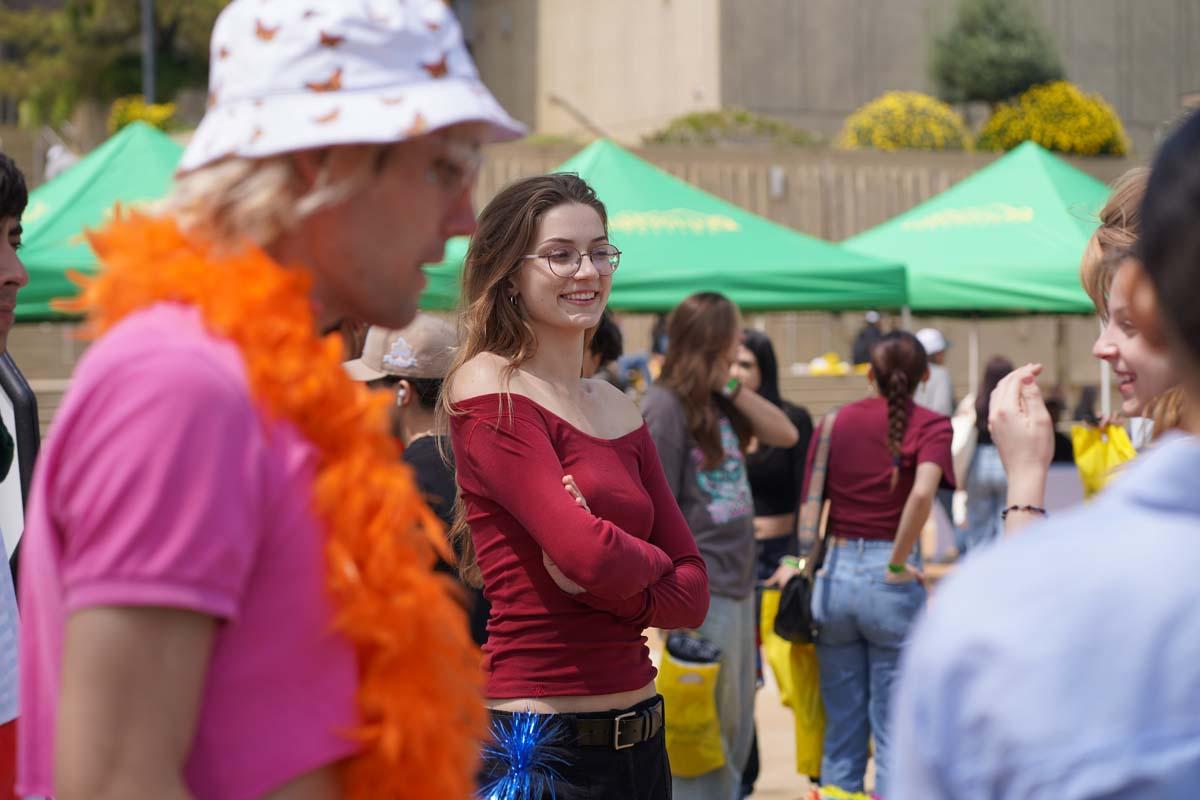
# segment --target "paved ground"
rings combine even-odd
[[[759,690],[756,705],[756,721],[759,738],[760,758],[760,774],[751,800],[796,800],[803,797],[810,787],[808,779],[795,772],[794,727],[792,712],[780,703],[777,690],[772,681]]]
[[[760,776],[750,800],[801,800],[811,786],[807,778],[795,772],[794,723],[791,710],[780,704],[776,687],[768,676],[768,682],[758,693],[756,704],[756,720],[759,737],[760,757]],[[867,766],[866,785],[868,789],[873,788],[873,761]]]
[[[777,689],[768,670],[767,684],[759,690],[756,703],[756,720],[759,739],[761,772],[750,800],[800,800],[810,787],[808,779],[795,773],[794,724],[791,711],[780,703]],[[934,585],[948,574],[952,567],[941,564],[926,564],[926,574]],[[874,786],[873,761],[869,764],[866,780],[868,790]]]

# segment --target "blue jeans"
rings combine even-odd
[[[970,552],[996,540],[1004,524],[1000,516],[1007,500],[1007,483],[1005,471],[995,445],[983,444],[976,448],[967,477],[967,523],[961,533],[960,552]]]
[[[754,734],[754,707],[756,680],[755,596],[752,592],[748,597],[738,599],[716,595],[711,596],[709,610],[703,624],[697,630],[721,649],[722,653],[716,689],[716,704],[725,758],[725,766],[695,778],[672,777],[674,800],[740,800],[743,770],[748,758]],[[670,708],[666,711],[669,725]]]
[[[886,798],[890,738],[888,729],[890,696],[903,643],[926,597],[923,587],[913,579],[896,583],[886,582],[893,542],[856,539],[831,540],[814,588],[813,613],[821,628],[816,648],[826,721],[821,779],[823,784],[861,793],[868,760],[868,739],[875,736],[876,794]]]

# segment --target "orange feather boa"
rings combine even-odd
[[[447,554],[442,526],[422,499],[385,426],[387,401],[348,379],[341,366],[342,350],[336,336],[318,339],[310,295],[311,278],[304,269],[284,269],[259,249],[248,246],[231,255],[216,256],[205,242],[185,236],[172,220],[129,213],[88,237],[104,268],[96,278],[79,276],[83,294],[63,307],[89,313],[89,335],[100,335],[128,314],[160,302],[175,301],[198,307],[210,330],[240,348],[252,392],[265,414],[291,421],[321,454],[314,486],[315,511],[326,529],[327,588],[336,606],[335,628],[356,646],[359,673],[360,753],[348,761],[344,774],[346,798],[467,798],[472,792],[486,720],[479,655],[470,638],[463,611],[452,597],[448,579],[431,571],[436,553]]]

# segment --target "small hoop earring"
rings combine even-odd
[[[517,298],[517,294],[509,295],[510,302],[514,307],[517,306],[518,301]]]

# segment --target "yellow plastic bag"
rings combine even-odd
[[[797,774],[812,776],[820,774],[825,718],[821,699],[818,665],[814,646],[810,644],[794,644],[774,634],[774,622],[778,610],[780,593],[779,589],[764,589],[762,596],[760,623],[760,635],[766,660],[770,666],[778,684],[782,703],[792,709],[794,715]]]
[[[1136,452],[1124,428],[1116,425],[1109,425],[1102,429],[1088,425],[1072,425],[1071,436],[1075,460],[1083,485],[1085,497],[1090,497],[1102,489],[1115,475],[1121,465],[1135,457]]]
[[[677,659],[664,648],[656,684],[657,691],[663,696],[666,710],[665,741],[672,773],[681,777],[696,777],[724,766],[725,758],[717,712],[715,693],[720,664],[687,662]]]

